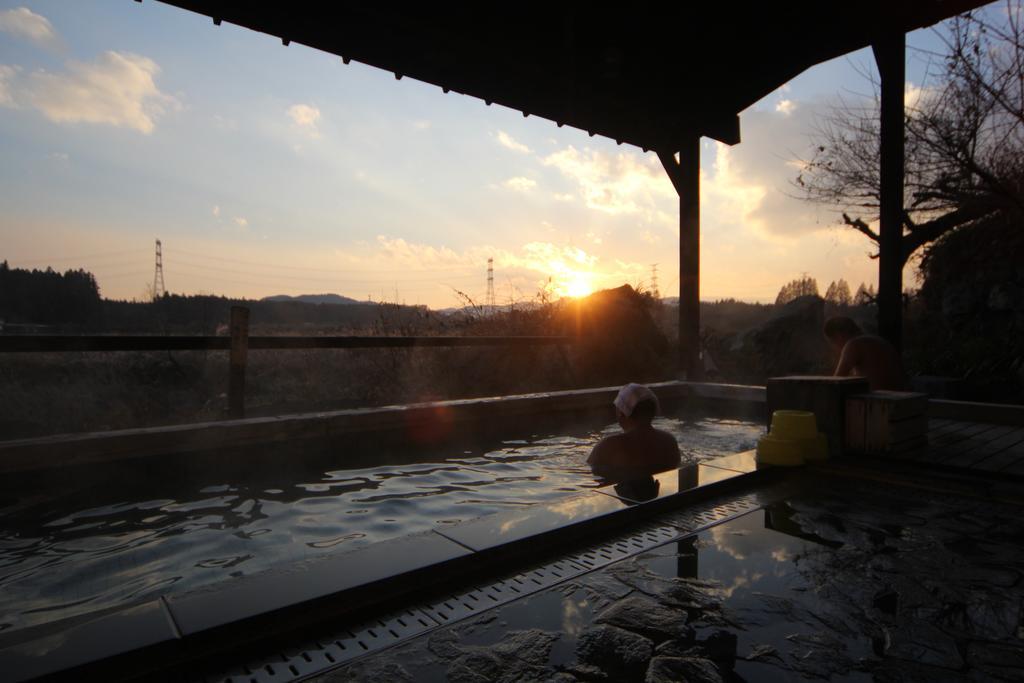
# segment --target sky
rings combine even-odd
[[[162,240],[165,285],[170,292],[241,297],[332,292],[358,299],[446,307],[485,301],[487,258],[493,258],[497,302],[530,300],[542,291],[556,297],[627,284],[651,289],[654,263],[661,296],[678,295],[678,199],[655,154],[552,123],[392,74],[276,38],[150,1],[0,2],[0,257],[16,268],[85,268],[96,275],[103,297],[148,299],[153,285],[155,240]],[[836,101],[869,95],[873,58],[864,50],[808,70],[740,115],[743,143],[730,147],[706,138],[701,143],[701,298],[773,301],[781,285],[805,273],[817,279],[822,293],[831,280],[875,284],[878,263],[867,258],[872,246],[862,235],[837,226],[836,215],[797,199],[792,183],[811,148],[814,125]],[[928,29],[908,34],[908,46],[930,52],[941,50],[941,34]],[[920,87],[927,65],[924,53],[908,50],[908,88]]]

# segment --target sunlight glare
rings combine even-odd
[[[573,279],[566,284],[564,291],[567,296],[575,298],[585,297],[593,292],[593,287],[589,277],[583,273],[576,273]]]

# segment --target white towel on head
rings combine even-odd
[[[630,416],[638,403],[645,400],[654,400],[657,412],[658,404],[658,400],[654,393],[647,387],[643,385],[635,383],[630,383],[621,388],[613,403],[616,408],[626,416]]]

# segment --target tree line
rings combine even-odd
[[[93,274],[82,269],[68,270],[62,273],[48,267],[44,270],[11,268],[5,259],[0,265],[0,321],[8,323],[26,323],[46,325],[69,324],[87,324],[97,316],[101,305],[99,288]]]
[[[841,278],[837,281],[832,281],[829,285],[823,298],[828,303],[838,306],[863,306],[873,304],[876,298],[875,286],[861,283],[855,294],[851,296],[849,284]],[[776,298],[775,305],[784,305],[798,298],[805,296],[820,296],[816,279],[805,275],[790,281],[781,288]]]

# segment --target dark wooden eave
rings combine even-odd
[[[968,0],[792,0],[784,2],[693,2],[608,4],[574,2],[520,3],[282,2],[258,2],[250,0],[161,0],[172,5],[275,36],[287,43],[299,43],[434,85],[646,149],[679,150],[686,138],[698,133],[731,144],[739,142],[739,113],[812,65],[870,45],[878,35],[893,29],[910,32],[985,3]]]

